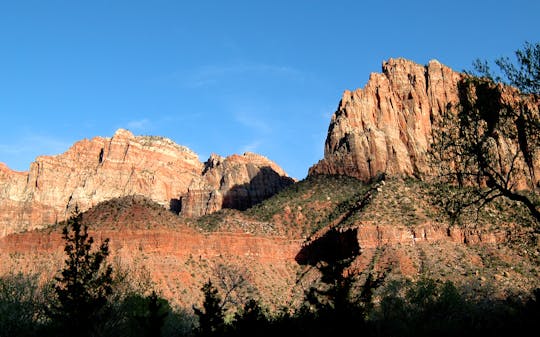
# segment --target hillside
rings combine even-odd
[[[200,300],[200,286],[208,278],[214,279],[225,292],[228,282],[238,276],[244,281],[237,291],[239,298],[249,293],[275,309],[283,305],[299,304],[304,292],[320,275],[313,261],[326,253],[317,246],[337,232],[341,243],[352,242],[360,247],[360,254],[354,258],[348,269],[360,283],[370,273],[385,277],[385,284],[428,278],[444,281],[450,280],[470,293],[500,297],[512,294],[524,296],[540,285],[540,245],[526,214],[516,204],[500,203],[487,208],[482,222],[475,222],[475,216],[452,223],[437,201],[435,193],[438,187],[413,179],[386,179],[368,183],[342,176],[313,176],[287,188],[273,197],[246,211],[225,210],[195,219],[185,219],[143,197],[127,197],[103,202],[83,214],[95,238],[110,238],[115,267],[132,272],[132,282],[151,283],[173,302],[185,306]],[[63,256],[59,227],[10,235],[1,239],[2,272],[12,271],[37,272],[51,276],[60,266]]]

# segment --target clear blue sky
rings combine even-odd
[[[75,141],[96,136],[112,136],[117,128],[127,128],[137,135],[158,135],[167,137],[194,150],[203,162],[213,152],[224,156],[249,151],[260,153],[275,161],[292,176],[301,179],[306,176],[308,168],[322,158],[328,123],[344,90],[363,87],[371,72],[380,72],[382,61],[394,57],[404,57],[423,64],[434,58],[457,70],[470,69],[475,58],[492,60],[501,56],[510,56],[527,41],[540,41],[540,0],[489,1],[459,0],[447,1],[210,1],[110,1],[0,0],[0,161],[17,170],[26,170],[37,155],[62,153]]]

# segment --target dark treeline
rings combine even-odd
[[[378,303],[366,303],[349,293],[349,300],[328,302],[313,302],[307,293],[305,304],[298,308],[284,308],[270,314],[257,300],[248,300],[234,315],[226,317],[221,298],[215,287],[209,281],[204,287],[205,301],[201,308],[196,307],[194,311],[173,309],[166,300],[153,293],[145,295],[135,293],[115,294],[97,312],[91,313],[92,320],[80,325],[74,325],[59,316],[52,318],[48,312],[53,302],[57,301],[50,287],[38,287],[37,277],[18,274],[0,278],[0,336],[154,336],[345,336],[351,334],[369,336],[526,336],[536,329],[540,314],[540,291],[536,291],[530,299],[523,301],[512,298],[502,300],[486,299],[473,300],[460,293],[452,283],[439,283],[432,280],[425,280],[414,283],[391,285]]]

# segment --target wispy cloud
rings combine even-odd
[[[13,169],[22,171],[28,169],[29,165],[38,155],[56,155],[64,152],[72,145],[71,143],[57,138],[53,136],[34,134],[30,134],[17,139],[11,143],[0,144],[0,161],[4,162]]]
[[[137,120],[133,120],[127,123],[127,126],[130,130],[139,131],[146,129],[150,126],[150,120],[146,118],[142,118],[144,119]]]
[[[251,152],[255,152],[259,148],[262,143],[262,141],[260,140],[256,140],[252,142],[241,147],[240,152],[240,153]]]
[[[279,65],[250,63],[245,64],[223,65],[208,65],[195,70],[191,75],[187,76],[185,83],[187,86],[195,88],[214,85],[233,77],[252,75],[262,76],[283,77],[299,79],[303,78],[302,73],[293,67]]]
[[[31,152],[41,151],[43,153],[51,154],[55,154],[63,152],[68,149],[71,144],[67,142],[58,139],[54,137],[41,135],[28,135],[11,144],[0,144],[0,153],[9,154],[11,155],[16,154],[21,154]]]
[[[241,109],[243,110],[238,110],[234,113],[234,117],[237,122],[246,127],[258,133],[269,134],[273,129],[261,118],[257,116],[257,114],[250,109]]]

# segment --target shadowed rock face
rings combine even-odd
[[[310,169],[309,174],[344,174],[366,181],[382,173],[392,176],[412,176],[421,177],[438,169],[429,164],[427,152],[433,140],[432,129],[442,127],[435,124],[443,112],[449,111],[457,113],[460,102],[459,84],[465,75],[454,71],[433,59],[426,67],[404,59],[391,59],[383,63],[382,73],[372,73],[365,87],[354,91],[345,91],[337,110],[332,117],[326,141],[324,158]],[[538,97],[524,97],[514,88],[498,85],[495,89],[500,91],[501,104],[513,107],[524,104],[538,113]],[[517,145],[514,139],[497,139],[500,158],[509,157],[509,151]],[[535,156],[534,163],[528,165],[537,171],[540,163],[539,157]]]
[[[194,214],[205,214],[218,210],[222,207],[245,208],[270,196],[292,181],[277,165],[265,158],[252,154],[231,157],[222,161],[223,165],[217,169],[201,163],[194,152],[165,138],[160,137],[134,136],[130,131],[119,129],[111,139],[98,137],[77,142],[65,153],[54,156],[40,156],[32,163],[29,172],[16,172],[0,164],[0,236],[61,221],[71,214],[77,205],[82,212],[103,201],[118,197],[132,195],[142,195],[178,212],[182,210],[182,199],[198,184],[205,184],[208,194],[225,199],[204,207],[188,196],[185,204],[188,210],[181,213],[192,214],[191,209],[206,209]],[[244,170],[235,169],[240,165]],[[219,190],[215,193],[212,188]]]
[[[228,208],[244,210],[268,198],[288,186],[294,183],[293,179],[287,176],[283,170],[273,162],[262,156],[252,153],[246,153],[242,155],[234,155],[224,158],[213,154],[206,163],[202,175],[193,181],[189,188],[186,196],[181,199],[181,214],[188,216],[199,216],[211,213],[223,208]]]

